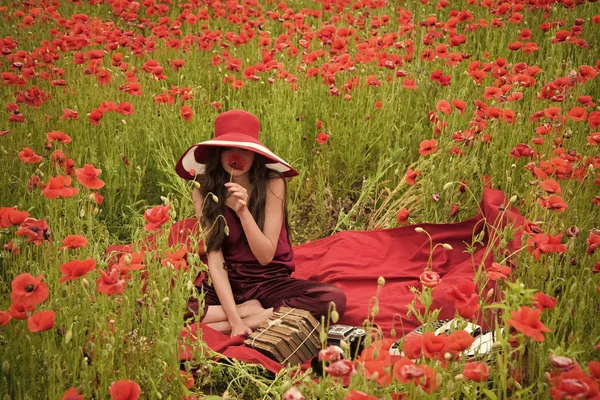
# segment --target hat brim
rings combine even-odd
[[[261,155],[267,159],[265,166],[270,169],[280,172],[285,177],[291,177],[299,175],[298,171],[294,169],[291,165],[274,153],[258,140],[253,140],[245,135],[234,133],[230,133],[222,135],[217,139],[213,139],[193,145],[184,152],[178,161],[175,168],[176,173],[185,180],[193,180],[196,175],[204,173],[206,166],[206,156],[211,147],[234,147],[252,151]]]

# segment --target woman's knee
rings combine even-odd
[[[320,297],[323,305],[322,315],[327,315],[329,310],[330,303],[333,303],[340,317],[345,313],[346,307],[346,296],[344,292],[338,288],[332,285],[328,285],[327,289],[324,291]]]

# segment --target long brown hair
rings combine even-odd
[[[202,216],[200,222],[204,229],[209,229],[205,241],[208,252],[220,249],[225,239],[225,218],[217,218],[219,214],[224,216],[226,206],[225,201],[228,192],[224,184],[230,180],[230,174],[225,171],[221,164],[222,147],[214,147],[214,151],[208,152],[204,174],[196,175],[196,181],[200,183],[200,190],[203,200]],[[268,180],[280,176],[284,181],[284,221],[287,232],[287,243],[291,245],[287,206],[287,182],[285,178],[280,172],[265,167],[265,158],[261,155],[255,152],[254,161],[249,171],[249,179],[252,186],[248,207],[261,232],[264,228],[266,197],[268,186]],[[247,237],[242,229],[241,238],[247,245]],[[214,202],[209,193],[215,194],[218,198],[218,202]]]

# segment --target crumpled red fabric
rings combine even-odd
[[[431,236],[434,244],[449,243],[453,250],[446,250],[440,246],[435,249],[432,259],[432,269],[440,275],[442,281],[433,291],[433,309],[442,308],[438,319],[452,319],[456,311],[445,295],[448,288],[463,278],[473,279],[476,268],[482,261],[487,269],[494,260],[490,247],[500,248],[500,239],[493,233],[509,225],[516,229],[513,238],[500,249],[507,254],[518,250],[521,246],[521,235],[525,220],[518,210],[510,206],[502,191],[489,188],[484,190],[478,214],[461,222],[441,224],[427,223],[394,228],[365,231],[344,231],[316,241],[295,246],[294,251],[296,267],[293,277],[329,283],[337,286],[347,294],[347,311],[337,323],[355,326],[360,326],[369,314],[377,288],[377,282],[380,275],[386,279],[378,298],[378,312],[375,321],[388,339],[393,325],[399,337],[421,325],[415,317],[407,318],[408,305],[415,298],[408,288],[412,286],[421,289],[419,278],[426,266],[430,255],[430,244],[427,234],[414,231],[417,226],[425,229]],[[244,345],[242,337],[233,338],[215,331],[203,324],[197,324],[194,329],[201,332],[197,337],[215,351],[238,360],[262,365],[269,371],[278,372],[283,366],[260,353]],[[169,236],[169,246],[186,239],[197,225],[195,217],[174,223]],[[473,255],[465,252],[465,243],[472,244],[472,238],[484,231],[483,244],[475,247]],[[108,250],[126,250],[128,245],[112,246]],[[492,288],[495,282],[491,281],[488,286]],[[485,323],[480,317],[479,324]],[[494,228],[486,227],[485,222]]]

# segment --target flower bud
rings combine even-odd
[[[416,227],[415,230],[418,233],[422,233],[426,231],[424,229],[420,227]]]
[[[224,228],[224,232],[226,236],[229,236],[229,227],[226,225]]]
[[[331,320],[334,324],[338,322],[339,318],[339,313],[335,310],[334,309],[331,313]]]
[[[452,187],[454,183],[455,182],[450,182],[446,183],[443,187],[443,190],[446,190]]]
[[[513,195],[509,200],[509,204],[510,202],[511,204],[517,201],[517,195]]]
[[[213,194],[210,195],[212,195],[212,199],[215,203],[219,203],[217,202],[219,201],[217,196]]]
[[[448,352],[444,353],[444,359],[447,360],[451,360],[452,358],[452,354]]]
[[[442,244],[442,247],[447,250],[451,250],[453,249],[451,245],[447,243],[443,243],[445,244]]]
[[[491,289],[487,292],[486,297],[488,299],[490,299],[494,293],[494,288],[489,288]]]
[[[378,286],[384,286],[385,284],[385,278],[382,276],[381,275],[378,279],[377,284],[378,282]]]
[[[65,343],[68,344],[71,340],[72,339],[73,333],[71,329],[69,329],[65,335]]]
[[[88,200],[91,202],[95,202],[95,200],[96,198],[94,193],[92,193],[88,196]]]
[[[462,380],[464,379],[464,375],[463,374],[459,374],[455,376],[454,379],[458,381]]]
[[[169,205],[170,203],[170,202],[169,198],[164,196],[160,196],[161,202],[162,200],[165,205]]]
[[[396,331],[393,327],[390,331],[390,336],[393,338],[395,338],[396,334]]]
[[[377,315],[378,313],[378,307],[376,304],[374,307],[373,305],[372,311],[372,315]]]
[[[124,262],[126,266],[130,266],[131,262],[132,262],[132,258],[131,254],[128,254],[124,256]]]
[[[85,215],[85,209],[83,208],[81,209],[79,214],[80,218],[83,218]]]
[[[90,285],[89,281],[85,278],[82,278],[81,282],[82,286],[86,289],[88,289]]]
[[[326,343],[327,341],[327,332],[323,331],[321,331],[320,334],[320,340],[322,343]]]
[[[201,186],[199,182],[195,181],[193,181],[194,188],[195,187],[199,189]]]
[[[162,299],[162,304],[166,305],[170,301],[169,297],[166,297]]]
[[[10,365],[9,361],[7,360],[5,360],[2,364],[2,370],[5,374],[6,373],[9,371]]]

